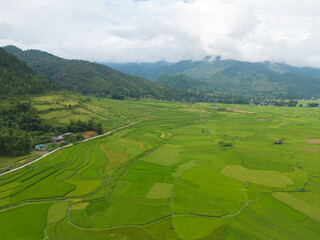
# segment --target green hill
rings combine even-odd
[[[155,81],[160,84],[166,86],[173,88],[180,88],[186,90],[205,90],[207,84],[197,79],[186,74],[169,74],[158,77]]]
[[[233,94],[245,96],[262,96],[282,98],[308,98],[320,96],[320,70],[312,68],[299,68],[277,63],[263,62],[255,63],[232,60],[220,60],[220,58],[212,59],[211,57],[207,57],[200,61],[185,60],[177,63],[164,65],[155,69],[149,66],[150,73],[143,72],[144,75],[150,76],[149,79],[169,87],[202,91],[226,94]],[[122,64],[121,71],[127,71],[129,68]],[[136,72],[140,77],[142,73]],[[114,67],[120,69],[119,65]]]
[[[149,80],[153,80],[154,78],[154,72],[161,68],[165,66],[169,66],[171,64],[170,63],[162,61],[158,62],[152,63],[123,63],[125,64],[117,63],[101,63],[103,64],[110,67],[122,72],[128,74],[141,77]]]
[[[156,84],[140,77],[133,76],[122,73],[104,65],[80,60],[67,60],[39,50],[29,50],[25,51],[13,46],[8,46],[3,49],[13,54],[26,63],[40,74],[48,79],[52,80],[56,84],[62,88],[71,91],[84,94],[92,94],[100,96],[111,94],[122,94],[127,96],[148,95],[155,97],[162,97],[166,95],[168,91],[165,87]]]
[[[57,88],[50,82],[50,81],[41,76],[37,74],[25,63],[13,55],[8,53],[0,47],[0,95],[3,97],[8,97],[21,95],[34,94],[40,94],[48,92]]]
[[[205,90],[209,92],[235,94],[246,96],[264,96],[282,98],[308,98],[320,96],[320,79],[304,73],[291,70],[296,68],[290,68],[280,64],[260,63],[243,62],[232,60],[226,60],[224,61],[185,61],[169,66],[158,69],[158,73],[166,73],[166,75],[158,78],[155,81],[168,86],[185,89],[185,85],[181,85],[179,81],[167,74],[184,74],[194,78],[193,85],[188,89],[199,90]],[[170,81],[175,81],[175,83],[167,83]],[[312,73],[316,73],[315,69]]]

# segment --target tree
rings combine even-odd
[[[99,134],[102,134],[103,132],[103,128],[101,124],[102,123],[98,123],[96,128],[96,132]]]
[[[0,133],[0,155],[21,155],[29,153],[31,149],[32,143],[31,135],[27,132],[16,128],[5,128],[7,129],[3,129]]]

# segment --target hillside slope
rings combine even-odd
[[[124,73],[136,76],[139,76],[146,79],[150,80],[154,80],[155,76],[154,77],[154,72],[158,70],[160,68],[171,65],[170,63],[162,61],[158,62],[152,63],[123,63],[125,64],[117,63],[101,63],[103,64]]]
[[[158,63],[153,66],[149,63],[149,67],[140,72],[135,67],[135,74],[139,76],[149,76],[148,80],[152,80],[166,86],[177,88],[228,94],[235,94],[245,96],[263,96],[285,98],[307,98],[320,96],[320,69],[310,68],[300,68],[278,63],[262,62],[255,63],[232,60],[220,60],[220,58],[213,59],[209,56],[204,59],[199,61],[185,60],[175,63],[157,67]],[[132,64],[123,64],[120,66],[115,64],[114,67],[125,72],[132,70],[135,66]]]
[[[39,50],[29,50],[25,51],[13,46],[8,46],[3,48],[18,57],[43,76],[51,80],[59,86],[64,89],[84,94],[93,94],[102,96],[111,93],[122,94],[130,96],[145,95],[151,95],[155,97],[160,97],[166,94],[166,89],[162,86],[158,85],[140,77],[131,76],[115,70],[104,65],[80,60],[67,60]]]
[[[25,63],[13,55],[8,53],[2,48],[0,48],[0,95],[2,99],[4,97],[15,96],[30,94],[39,94],[48,92],[57,88],[48,80],[41,76],[37,74]]]

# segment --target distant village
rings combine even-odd
[[[278,106],[291,107],[295,107],[298,105],[298,101],[292,100],[287,101],[281,100],[259,100],[255,99],[250,102],[253,103],[259,106]],[[318,103],[309,103],[305,104],[299,104],[299,107],[320,107],[320,104]]]

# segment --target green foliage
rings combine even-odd
[[[168,89],[162,87],[156,84],[142,78],[125,74],[103,65],[86,61],[76,60],[68,60],[57,57],[48,53],[37,50],[31,50],[23,51],[11,46],[8,46],[3,48],[13,54],[26,63],[40,74],[64,89],[83,94],[92,94],[100,96],[107,96],[110,94],[117,94],[134,97],[138,95],[143,96],[152,96],[156,98],[163,98],[168,95]]]
[[[0,105],[0,155],[21,155],[26,154],[30,152],[33,141],[31,136],[31,132],[36,131],[46,131],[50,129],[39,116],[35,108],[33,108],[30,102],[14,102],[10,101],[7,105]]]
[[[39,204],[25,205],[20,207],[3,212],[1,212],[0,217],[1,226],[0,231],[0,235],[2,239],[11,240],[19,239],[24,240],[39,239],[43,239],[45,234],[43,230],[46,225],[46,217],[48,209],[52,203],[41,203]]]
[[[0,48],[0,94],[2,97],[18,96],[32,94],[37,94],[46,93],[55,90],[56,88],[51,82],[40,76],[33,71],[28,65],[21,61],[16,57],[11,54],[7,53],[3,48]]]
[[[140,76],[147,76],[148,78],[166,86],[174,87],[180,89],[186,89],[200,91],[204,91],[217,94],[220,93],[251,97],[252,96],[261,96],[282,99],[304,98],[319,97],[320,87],[320,69],[296,68],[287,65],[267,62],[259,63],[242,62],[233,60],[222,60],[218,58],[212,60],[210,56],[200,61],[185,60],[177,63],[162,65],[154,64],[153,69],[150,65],[148,69],[135,69],[135,75]],[[129,72],[132,67],[130,64],[120,66],[115,64],[114,67],[120,71]]]
[[[30,102],[20,102],[15,100],[11,100],[4,105],[0,105],[0,129],[6,127],[17,127],[22,130],[29,131],[36,131],[43,130],[47,127],[43,121],[40,117],[36,109],[32,106]]]
[[[232,143],[228,143],[220,141],[219,144],[221,146],[227,147],[231,147],[232,145]]]
[[[113,95],[112,93],[111,99],[122,100],[124,100],[124,96],[120,94],[116,93],[114,93]]]
[[[158,62],[152,63],[127,63],[123,64],[113,63],[103,63],[103,64],[122,72],[128,74],[136,76],[139,76],[149,80],[153,80],[155,78],[154,73],[158,69],[162,67],[170,65],[169,63],[162,61]]]
[[[206,84],[203,82],[197,79],[186,74],[170,74],[162,76],[161,76],[156,79],[155,82],[168,87],[189,90],[197,90],[202,89],[200,90],[205,90]]]
[[[151,100],[135,101],[120,101],[92,98],[92,102],[82,102],[77,111],[85,106],[100,117],[105,116],[105,108],[117,116],[113,119],[119,120],[120,116],[145,112],[144,119],[134,125],[115,131],[109,135],[64,148],[26,167],[0,177],[0,220],[5,221],[0,232],[6,239],[58,239],[62,240],[77,239],[83,240],[120,239],[158,240],[163,239],[199,240],[214,239],[277,239],[282,240],[319,239],[320,184],[317,140],[320,132],[317,120],[319,112],[312,108],[266,106],[263,110],[257,105],[234,105],[218,104],[227,111],[220,111],[211,104],[192,104]],[[287,143],[277,146],[271,143],[280,137]],[[233,143],[233,147],[221,147],[218,142]],[[57,97],[50,99],[47,95],[41,101],[56,101]],[[39,202],[51,202],[42,209]],[[89,125],[86,119],[78,126]],[[134,121],[133,117],[122,121]],[[57,110],[54,115],[61,112]]]
[[[93,118],[85,122],[84,122],[80,120],[76,121],[71,119],[67,127],[67,130],[74,133],[82,132],[87,131],[95,131],[99,134],[102,134],[103,132],[103,128],[101,124],[94,121],[94,119]]]
[[[308,103],[308,105],[307,103],[308,107],[319,107],[320,104],[318,103]]]
[[[9,128],[5,128],[0,131],[0,155],[23,155],[29,153],[31,149],[32,144],[32,140],[30,134],[27,132],[19,129]]]

